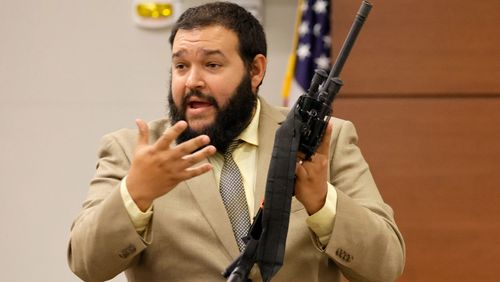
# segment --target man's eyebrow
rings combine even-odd
[[[176,58],[181,57],[185,52],[186,54],[186,50],[182,49],[183,50],[180,50],[172,54],[172,58]]]
[[[226,58],[225,54],[221,51],[217,49],[212,50],[210,49],[204,49],[203,52],[205,56],[215,55],[219,55],[225,58]]]
[[[203,49],[202,52],[204,56],[219,55],[225,58],[226,58],[226,56],[223,52],[218,49]],[[182,49],[172,54],[172,58],[178,58],[183,56],[183,55],[188,52],[184,49]]]

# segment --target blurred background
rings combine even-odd
[[[407,265],[401,281],[498,281],[495,268],[500,262],[500,222],[500,112],[500,2],[495,0],[469,1],[422,0],[390,1],[373,0],[374,8],[341,75],[345,85],[335,103],[334,115],[354,121],[360,136],[360,145],[371,168],[383,197],[395,209],[396,219],[407,243]],[[94,171],[98,141],[105,133],[124,127],[134,128],[135,117],[150,120],[165,116],[170,57],[169,28],[149,29],[138,27],[133,18],[133,1],[97,1],[28,0],[24,1],[2,1],[0,12],[0,197],[0,217],[2,228],[0,267],[3,281],[80,281],[67,267],[66,252],[71,223],[78,213]],[[259,10],[267,35],[269,67],[259,94],[275,105],[282,105],[282,85],[293,40],[298,0],[264,0]],[[334,59],[361,1],[332,0],[331,21]],[[183,8],[210,1],[183,0]],[[112,281],[126,281],[121,274]]]

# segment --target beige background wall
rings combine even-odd
[[[3,1],[0,13],[0,219],[2,234],[0,244],[0,269],[2,281],[79,281],[68,269],[66,262],[66,248],[70,226],[86,194],[88,183],[93,174],[99,138],[107,132],[124,127],[134,127],[134,119],[140,117],[147,120],[162,117],[165,111],[170,51],[167,41],[169,30],[157,31],[142,30],[133,25],[131,14],[131,1],[100,1],[96,0],[78,1],[46,0]],[[281,85],[291,44],[296,1],[284,0],[266,0],[264,7],[264,23],[268,38],[270,65],[261,93],[274,104],[280,104]],[[191,4],[203,2],[191,0],[184,3]]]

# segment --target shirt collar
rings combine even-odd
[[[244,141],[253,145],[258,146],[258,131],[260,115],[261,106],[260,105],[260,101],[257,97],[257,103],[255,112],[249,125],[242,131],[238,137],[238,139],[240,139]]]

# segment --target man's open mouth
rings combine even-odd
[[[212,106],[212,103],[204,101],[191,101],[188,103],[188,107],[191,108],[196,109],[201,108],[208,107]]]

